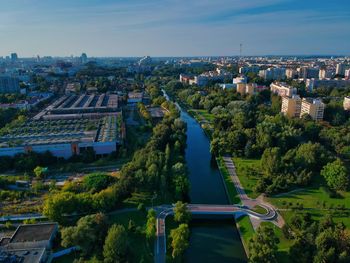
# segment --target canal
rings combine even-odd
[[[220,173],[216,165],[212,163],[210,151],[210,142],[199,123],[185,111],[178,106],[181,111],[181,118],[187,125],[187,141],[186,156],[185,156],[189,171],[189,177],[191,185],[190,194],[191,203],[212,204],[229,204],[228,199]],[[247,262],[246,255],[233,219],[232,217],[223,219],[215,218],[210,218],[203,219],[195,218],[191,223],[191,229],[190,246],[186,253],[185,258],[186,262],[201,262],[205,263],[218,262],[223,263],[227,262],[234,263],[240,263]],[[166,93],[163,91],[166,98],[169,99]]]
[[[187,123],[187,139],[186,160],[189,171],[189,177],[191,185],[190,195],[191,203],[214,204],[228,204],[228,199],[220,173],[216,165],[211,163],[210,145],[210,141],[197,121],[186,112],[181,109],[181,119]],[[185,256],[186,262],[231,262],[240,263],[247,262],[245,252],[235,225],[233,218],[219,219],[212,218],[211,220],[195,219],[191,225],[191,229],[190,246]]]

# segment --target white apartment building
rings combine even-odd
[[[350,78],[350,69],[349,69],[345,71],[345,77],[348,81]]]
[[[290,86],[283,82],[275,82],[270,85],[271,91],[272,93],[277,94],[280,96],[285,96],[290,97],[297,94],[297,89],[294,87]]]
[[[313,120],[318,121],[323,120],[325,105],[321,100],[317,99],[303,98],[302,101],[301,106],[301,110],[300,117],[302,117],[307,114],[308,115],[310,115]]]
[[[286,78],[291,79],[295,79],[297,76],[298,75],[296,70],[294,69],[289,68],[287,69],[286,70]]]
[[[320,69],[319,74],[319,78],[320,80],[329,79],[333,77],[334,73],[333,71],[325,69]]]
[[[259,76],[267,80],[280,80],[285,79],[286,75],[286,69],[284,68],[269,68],[265,70],[260,70],[259,72]]]
[[[301,113],[301,105],[302,101],[299,95],[294,95],[291,97],[282,97],[282,105],[281,112],[285,115],[291,118],[299,117]]]
[[[344,110],[349,111],[350,111],[350,96],[348,96],[344,98],[344,100],[343,104]]]
[[[345,74],[345,65],[341,63],[339,63],[338,65],[337,63],[336,70],[336,74],[343,75]]]

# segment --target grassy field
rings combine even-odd
[[[327,213],[333,213],[333,219],[338,222],[343,222],[350,229],[350,220],[349,216],[350,210],[350,202],[347,201],[350,200],[350,192],[342,192],[336,197],[331,197],[326,189],[322,186],[315,186],[305,189],[295,190],[292,192],[271,197],[267,200],[279,208],[284,209],[291,209],[302,205],[302,209],[311,213],[314,219],[319,219]],[[288,222],[290,218],[295,212],[293,211],[281,211],[282,214]]]
[[[254,230],[250,220],[248,216],[242,216],[236,220],[237,225],[240,232],[242,241],[245,248],[248,249],[248,243],[250,239],[254,234],[255,231]]]
[[[235,165],[237,174],[239,178],[241,183],[244,188],[247,195],[252,198],[255,198],[259,196],[259,194],[254,192],[253,190],[255,186],[260,175],[258,173],[260,166],[260,160],[250,159],[237,158],[233,158],[233,161]],[[253,175],[248,175],[247,169],[255,169],[256,171]]]
[[[229,197],[229,200],[231,204],[236,204],[240,203],[240,201],[239,196],[238,196],[234,185],[231,179],[227,169],[221,156],[220,158],[217,158],[218,167],[223,177]]]
[[[215,117],[213,116],[215,115],[210,113],[206,110],[201,110],[193,109],[189,109],[188,112],[192,115],[199,121],[206,121],[211,124],[213,123]]]

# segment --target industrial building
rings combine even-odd
[[[11,156],[32,151],[42,153],[49,151],[56,157],[68,159],[74,155],[78,155],[91,148],[98,155],[106,155],[116,151],[123,142],[125,135],[125,129],[121,110],[118,107],[118,95],[100,95],[70,95],[59,98],[31,120],[28,121],[13,128],[5,134],[0,137],[0,156]]]
[[[58,229],[58,223],[40,223],[42,224],[22,225],[18,226],[18,227],[12,236],[3,238],[0,241],[0,262],[9,263],[42,263],[51,262],[52,256],[51,250],[53,245],[53,241],[56,236]]]
[[[120,111],[119,106],[119,96],[115,94],[87,95],[89,94],[77,95],[70,94],[62,97],[55,101],[41,112],[34,117],[34,120],[39,120],[41,119],[46,120],[69,119],[94,118],[99,118],[102,116],[112,115],[116,112]]]

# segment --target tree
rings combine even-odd
[[[262,156],[261,162],[263,165],[262,167],[266,176],[268,176],[275,175],[279,173],[281,169],[281,155],[280,148],[275,147],[275,148],[266,148]]]
[[[75,246],[79,246],[84,256],[89,255],[96,251],[100,251],[99,247],[102,246],[107,230],[107,218],[102,214],[97,214],[95,215],[90,215],[83,217],[79,219],[76,226],[64,228],[61,232],[62,238],[61,244],[65,247]]]
[[[189,244],[189,228],[187,224],[181,224],[178,228],[171,230],[170,234],[171,242],[171,246],[173,250],[172,253],[172,257],[175,258],[182,256],[185,250],[188,248]]]
[[[177,201],[174,208],[174,220],[179,223],[184,223],[188,224],[191,219],[191,214],[188,209],[187,204],[180,201]]]
[[[340,159],[338,159],[331,163],[329,163],[322,168],[321,174],[325,179],[327,183],[328,186],[335,191],[346,190],[349,184],[349,177],[347,173],[347,170],[345,166]]]
[[[151,238],[155,237],[156,233],[156,211],[153,209],[149,209],[151,210],[148,210],[146,226],[146,234],[147,238]]]
[[[67,192],[61,192],[63,193],[59,193],[51,195],[45,200],[43,208],[43,214],[47,216],[50,219],[54,221],[61,222],[64,213],[74,212],[75,211],[76,203],[76,197],[73,193]]]
[[[89,191],[94,192],[98,192],[107,187],[112,181],[112,177],[107,175],[103,173],[93,173],[84,177],[83,181],[83,185],[86,190]]]
[[[249,262],[254,263],[266,263],[277,262],[276,256],[278,248],[276,244],[280,241],[275,235],[274,230],[269,226],[262,226],[258,228],[256,233],[249,241]]]
[[[32,171],[34,172],[36,177],[41,178],[43,178],[47,170],[48,169],[40,166],[38,166]]]
[[[124,261],[127,254],[128,246],[128,237],[127,232],[123,226],[122,225],[118,225],[114,224],[116,225],[112,225],[108,231],[107,237],[106,237],[103,249],[104,262],[107,263],[113,263],[120,262]]]

